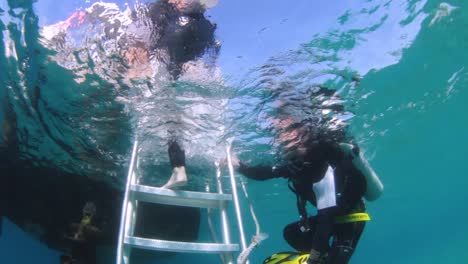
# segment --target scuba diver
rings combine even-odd
[[[295,142],[294,146],[290,145],[282,157],[287,160],[285,164],[280,166],[250,166],[240,161],[234,155],[233,164],[239,172],[249,178],[256,180],[264,180],[282,177],[288,179],[288,187],[297,195],[297,204],[300,220],[286,226],[283,233],[285,240],[296,250],[309,253],[308,259],[297,253],[299,263],[316,264],[320,263],[337,264],[346,264],[350,259],[357,245],[366,223],[370,218],[366,211],[363,196],[368,200],[376,200],[383,191],[383,185],[356,145],[345,143],[333,137],[328,138],[320,133],[315,133],[316,129],[298,124],[291,118],[285,118],[278,122],[280,126],[277,140],[287,142]],[[317,209],[317,215],[309,216],[306,210],[307,201]],[[278,263],[281,254],[275,254],[263,263]],[[295,128],[291,130],[281,129],[285,127]],[[290,260],[291,254],[283,260]]]
[[[65,237],[72,242],[72,247],[70,255],[64,255],[60,256],[60,263],[63,264],[69,263],[72,264],[92,264],[96,263],[96,255],[95,242],[101,232],[100,229],[93,225],[94,220],[97,211],[96,206],[93,202],[87,202],[82,210],[82,218],[80,223],[74,223],[70,226],[75,230],[71,236],[66,235]]]

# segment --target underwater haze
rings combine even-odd
[[[169,176],[167,142],[176,132],[186,150],[190,181],[188,189],[200,191],[214,175],[213,161],[224,157],[224,142],[233,138],[233,149],[241,159],[254,164],[275,163],[278,145],[273,138],[272,123],[285,112],[300,120],[320,115],[320,125],[329,132],[347,126],[347,132],[368,159],[385,186],[384,194],[376,201],[366,203],[372,220],[368,222],[350,264],[409,264],[443,263],[450,264],[468,263],[468,198],[466,172],[468,168],[468,50],[468,2],[463,0],[438,1],[418,0],[297,0],[222,0],[206,14],[216,26],[215,36],[221,45],[218,57],[212,60],[209,54],[194,61],[177,81],[171,80],[153,57],[146,65],[133,66],[120,57],[121,28],[114,28],[117,37],[102,36],[106,31],[98,23],[81,25],[78,18],[68,26],[64,24],[74,12],[85,10],[98,1],[88,0],[63,1],[51,0],[0,0],[0,174],[0,191],[6,194],[8,177],[17,177],[7,169],[18,161],[29,163],[32,168],[46,168],[61,172],[60,176],[76,175],[100,182],[119,190],[124,188],[133,139],[139,137],[144,173],[152,184],[162,185]],[[259,182],[244,179],[263,232],[269,235],[251,254],[249,263],[260,263],[274,252],[294,250],[282,239],[283,226],[298,219],[295,196],[290,192],[284,179]],[[1,212],[4,221],[0,237],[0,263],[59,263],[59,252],[46,246],[15,225]],[[219,263],[217,256],[177,254],[151,260],[141,259],[135,263],[181,263],[191,262]],[[328,99],[314,97],[314,90],[321,87],[336,91],[343,109],[331,110],[327,108]],[[111,14],[125,14],[126,8],[138,10],[146,1],[118,1],[107,3]],[[245,200],[243,209],[248,243],[255,230]],[[106,250],[98,258],[99,263],[114,263],[113,254]],[[206,236],[205,215],[202,211],[200,237]],[[33,212],[23,211],[22,215],[34,219]],[[144,67],[158,69],[151,75]],[[58,33],[65,27],[68,33],[62,36]],[[0,193],[2,207],[6,198]]]

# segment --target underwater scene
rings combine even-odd
[[[468,77],[468,1],[458,0],[347,0],[141,0],[72,0],[0,0],[0,264],[46,263],[69,264],[151,263],[352,264],[453,264],[468,263],[468,198],[466,172],[468,168]]]

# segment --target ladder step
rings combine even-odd
[[[239,251],[239,245],[235,244],[204,243],[181,242],[152,239],[143,238],[139,237],[133,237],[125,236],[124,242],[126,245],[134,247],[148,250],[161,251],[173,252],[196,253],[213,253],[232,252]]]
[[[136,200],[154,203],[170,205],[183,206],[202,208],[218,208],[222,206],[223,202],[230,201],[232,200],[232,195],[228,194],[209,193],[186,191],[172,190],[148,186],[133,184],[130,189],[132,192]]]

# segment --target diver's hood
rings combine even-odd
[[[200,4],[204,6],[204,8],[208,9],[211,8],[212,8],[218,4],[218,0],[199,0]]]
[[[203,5],[197,1],[190,4],[190,5],[186,7],[181,10],[181,14],[192,17],[202,17],[206,9],[204,5]]]

